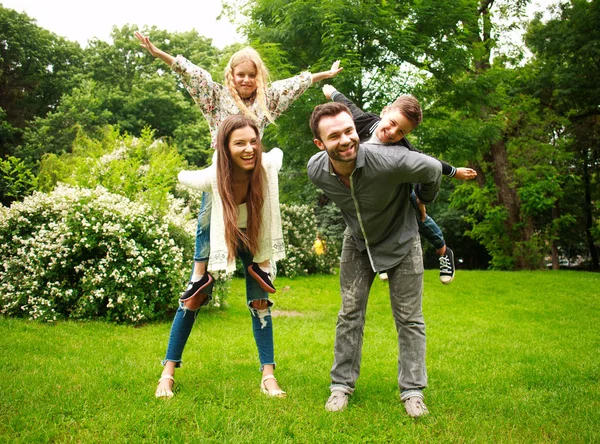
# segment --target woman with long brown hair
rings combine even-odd
[[[285,393],[279,386],[273,374],[275,367],[272,322],[269,295],[250,274],[248,269],[251,264],[280,259],[285,256],[279,207],[278,184],[277,175],[282,163],[283,153],[276,147],[268,153],[263,153],[258,126],[251,118],[238,114],[225,119],[219,129],[216,145],[217,155],[216,163],[204,170],[179,172],[179,180],[183,184],[212,194],[213,204],[211,218],[209,271],[235,270],[235,257],[241,258],[246,276],[246,297],[252,320],[252,328],[258,351],[262,374],[260,386],[262,392],[269,396],[284,397]],[[209,301],[212,285],[202,293],[203,298],[194,298],[194,304],[180,302],[171,330],[164,370],[156,393],[156,397],[172,397],[173,393],[170,387],[161,387],[160,382],[173,382],[174,369],[181,364],[181,356],[195,320],[197,309]]]
[[[243,48],[232,55],[225,69],[223,85],[215,82],[207,71],[191,62],[181,55],[174,57],[154,45],[148,37],[136,31],[135,36],[151,55],[161,60],[177,73],[207,120],[214,149],[219,128],[225,118],[231,115],[242,114],[255,121],[261,136],[266,126],[273,122],[279,116],[315,82],[336,76],[343,69],[339,67],[339,60],[333,63],[330,70],[316,73],[303,72],[293,77],[270,83],[267,68],[258,52],[250,47]],[[203,193],[202,202],[199,214],[194,257],[194,264],[189,282],[180,299],[194,304],[194,299],[203,298],[204,290],[212,285],[213,279],[206,269],[211,246],[209,240],[211,203],[210,194]],[[248,270],[266,292],[272,293],[276,291],[271,281],[270,266],[268,262],[250,264]]]

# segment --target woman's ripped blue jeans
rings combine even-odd
[[[248,251],[239,249],[237,253],[243,263],[245,275],[247,304],[251,315],[252,328],[262,370],[263,366],[270,364],[275,365],[274,356],[272,317],[270,308],[274,303],[268,299],[268,293],[263,290],[258,283],[247,271],[248,266],[252,263],[252,254]],[[176,362],[176,367],[180,367],[182,362],[182,354],[196,319],[198,310],[192,310],[187,308],[184,303],[180,301],[171,329],[167,351],[163,364],[167,361]],[[266,308],[262,310],[252,307],[252,302],[256,300],[266,300]],[[213,291],[209,289],[207,293]]]

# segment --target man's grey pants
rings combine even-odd
[[[340,270],[340,283],[342,306],[338,314],[334,352],[334,362],[331,372],[332,383],[329,389],[342,391],[349,394],[354,391],[360,368],[366,309],[370,288],[376,274],[371,267],[367,251],[359,252],[351,235],[345,232],[342,252]],[[398,381],[401,392],[420,390],[427,386],[427,377],[425,363],[426,344],[425,327],[422,311],[423,265],[420,240],[417,236],[410,252],[399,265],[387,271],[392,311],[398,335]]]

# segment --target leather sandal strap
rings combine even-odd
[[[266,380],[273,379],[276,381],[277,381],[274,375],[272,374],[268,374],[270,375],[266,375],[262,378],[262,382],[263,384]]]
[[[171,375],[161,375],[160,379],[158,381],[159,383],[163,381],[168,379],[174,382],[174,377]]]

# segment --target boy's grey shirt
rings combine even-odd
[[[439,161],[420,153],[412,151],[402,146],[360,144],[357,154],[355,169],[350,177],[350,188],[344,185],[332,169],[327,152],[322,151],[312,156],[308,163],[308,175],[311,181],[325,193],[341,210],[346,223],[356,241],[360,251],[367,249],[374,271],[384,271],[400,264],[409,251],[418,235],[418,228],[414,210],[409,201],[411,183],[416,184],[415,191],[420,200],[424,203],[432,202],[437,195],[441,180],[441,165]]]

